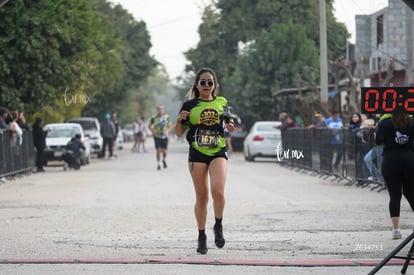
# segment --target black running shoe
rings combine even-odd
[[[223,230],[222,226],[216,226],[215,224],[214,228],[215,238],[215,243],[218,248],[222,248],[225,244],[225,240],[223,236]]]
[[[161,170],[161,168],[159,164],[157,167],[157,170]]]
[[[197,252],[201,254],[206,254],[208,252],[207,243],[207,237],[201,238],[199,236],[198,241],[198,245]]]
[[[163,162],[163,167],[166,168],[167,168],[167,164],[165,160],[161,161]]]

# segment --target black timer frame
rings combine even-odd
[[[414,113],[414,87],[365,87],[361,89],[361,113],[367,114],[402,113]]]

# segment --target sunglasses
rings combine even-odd
[[[212,87],[214,84],[214,83],[215,82],[211,81],[206,82],[205,80],[201,80],[200,82],[199,80],[199,85],[204,87],[205,86],[208,84],[208,86]]]

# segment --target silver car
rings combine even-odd
[[[281,130],[277,127],[281,126],[281,122],[277,121],[259,121],[254,123],[245,139],[243,143],[243,149],[245,160],[249,161],[253,161],[257,157],[265,157],[276,158],[278,150],[282,150],[281,137]]]

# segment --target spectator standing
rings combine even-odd
[[[333,155],[335,152],[335,160],[333,164],[333,169],[338,172],[339,165],[341,161],[342,157],[342,148],[343,140],[342,129],[344,126],[342,120],[339,116],[339,112],[335,111],[331,113],[331,116],[326,121],[328,128],[331,129],[331,138],[330,140],[331,150],[329,150],[330,170],[332,173],[332,165]]]
[[[43,166],[45,162],[44,157],[44,150],[46,146],[46,139],[47,135],[50,130],[51,129],[43,130],[42,126],[42,122],[43,123],[41,118],[37,118],[34,123],[32,127],[34,145],[36,150],[36,160],[37,172],[45,172]]]
[[[100,156],[101,158],[105,158],[106,152],[106,147],[108,147],[109,154],[109,158],[113,160],[113,150],[114,138],[116,138],[116,133],[115,126],[111,119],[111,115],[109,113],[105,115],[105,119],[103,123],[101,125],[101,134],[103,138],[103,143],[102,150]]]
[[[133,152],[135,151],[140,152],[140,148],[142,144],[143,152],[146,153],[147,151],[145,145],[146,137],[148,129],[147,125],[145,123],[145,119],[146,118],[142,117],[136,119],[133,124],[134,134],[134,144],[131,150]]]
[[[24,130],[29,131],[30,129],[29,125],[26,121],[26,119],[23,112],[19,112],[18,115],[17,122],[22,130]]]
[[[17,119],[18,113],[16,112],[12,112],[11,115],[9,125],[10,143],[10,147],[12,154],[12,161],[11,159],[12,170],[17,169],[19,166],[19,159],[21,148],[21,146],[23,142],[23,132],[19,125],[18,126]]]
[[[353,130],[361,128],[362,118],[361,119],[361,114],[354,112],[351,117],[351,119],[348,128]]]
[[[135,152],[137,149],[138,141],[138,137],[140,130],[140,126],[138,122],[138,118],[136,118],[132,123],[132,127],[134,139],[134,143],[131,149],[131,152]]]
[[[297,125],[296,120],[293,115],[289,114],[286,114],[285,121],[282,125],[276,127],[278,128],[282,131],[284,131],[290,128],[298,128],[298,123]]]
[[[381,172],[380,172],[382,160],[383,146],[384,145],[374,145],[365,155],[363,160],[369,174],[367,178],[369,179],[367,180],[378,181],[383,182],[383,178]]]
[[[392,234],[392,239],[398,239],[402,238],[399,225],[401,200],[403,193],[406,198],[412,210],[414,211],[414,186],[412,183],[414,176],[414,150],[413,146],[414,136],[414,126],[413,121],[408,114],[393,114],[392,117],[388,117],[381,119],[377,128],[375,141],[377,145],[384,144],[383,153],[383,160],[381,169],[389,195],[389,212],[391,219],[393,229]]]
[[[166,158],[167,156],[168,145],[169,133],[173,126],[171,122],[168,114],[164,113],[164,105],[157,105],[157,114],[153,115],[150,122],[149,128],[152,133],[154,140],[156,150],[157,170],[161,170],[161,161],[164,168],[167,168]]]
[[[111,116],[111,120],[115,128],[115,135],[113,139],[112,147],[112,151],[113,153],[116,147],[116,140],[118,136],[120,127],[119,124],[118,118],[117,116],[117,112],[113,111],[112,110]],[[115,156],[117,155],[113,154],[114,157],[117,157]]]
[[[325,119],[321,113],[317,111],[313,114],[312,120],[311,118],[311,123],[308,127],[308,128],[311,132],[314,150],[318,151],[319,153],[319,166],[320,170],[328,169],[326,168],[331,166],[329,165],[326,157],[324,157],[325,152],[320,148],[324,145],[320,143],[322,140],[326,140],[324,133],[326,136],[327,131],[327,129],[326,131],[327,125]],[[324,129],[326,130],[321,130]]]
[[[0,107],[0,133],[3,130],[8,128],[7,124],[7,120],[8,112],[5,108]]]
[[[326,120],[325,119],[321,114],[320,112],[316,111],[313,116],[311,120],[311,123],[308,127],[308,129],[312,130],[316,129],[327,128]]]
[[[142,145],[143,151],[144,153],[148,153],[147,152],[145,145],[146,137],[147,137],[148,127],[145,122],[145,117],[141,117],[138,121],[139,129],[140,129],[138,133],[138,146],[137,148],[139,153],[140,149],[141,144]]]
[[[282,113],[279,113],[278,119],[281,123],[283,126],[286,122],[286,121],[288,113],[284,112],[280,112]]]
[[[360,129],[362,124],[362,119],[361,115],[357,112],[353,112],[351,116],[348,127],[349,131],[350,137],[352,137],[352,142],[347,142],[345,145],[345,151],[347,152],[348,160],[353,160],[356,156],[362,163],[363,154],[359,153],[361,152],[361,137],[360,139],[361,133]],[[361,172],[359,168],[356,172],[358,177],[358,173],[362,173]]]
[[[368,180],[384,182],[383,177],[381,173],[383,146],[382,144],[380,145],[375,144],[375,130],[379,122],[380,114],[373,116],[371,125],[368,122],[369,134],[370,138],[367,139],[371,147],[365,155],[363,160],[366,168],[368,171]],[[382,119],[387,117],[390,115],[385,115]]]
[[[20,152],[20,146],[22,145],[23,139],[23,130],[22,130],[17,122],[18,114],[18,112],[12,112],[11,117],[12,121],[9,124],[9,128],[11,132],[11,143],[12,149],[15,153],[17,156]]]

